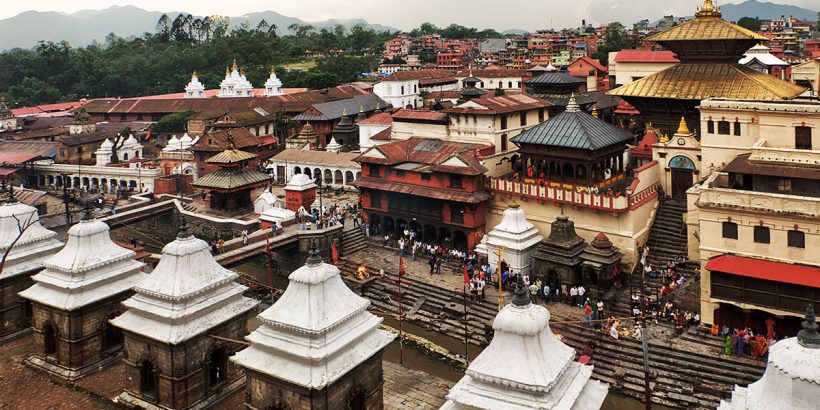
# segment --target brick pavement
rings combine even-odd
[[[388,410],[411,409],[438,409],[444,404],[446,395],[452,383],[424,372],[406,368],[398,364],[384,361],[383,365],[384,377],[384,408]]]

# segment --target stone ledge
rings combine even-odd
[[[122,358],[122,350],[116,354],[104,358],[91,364],[75,369],[68,368],[58,364],[49,362],[40,357],[35,355],[31,355],[25,359],[25,365],[72,382],[118,361]]]
[[[201,410],[212,406],[224,399],[245,386],[246,378],[243,376],[238,378],[215,393],[206,396],[190,406],[186,407],[186,410]],[[127,390],[125,390],[118,396],[113,401],[118,404],[146,410],[172,410],[172,408],[145,401],[145,400]]]

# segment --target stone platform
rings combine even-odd
[[[36,369],[67,380],[71,382],[75,381],[91,373],[101,370],[105,367],[119,361],[122,357],[122,351],[117,354],[103,358],[103,359],[80,368],[68,368],[52,362],[34,354],[25,359],[25,365]]]

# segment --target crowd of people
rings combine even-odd
[[[356,204],[352,205],[348,203],[341,205],[335,203],[329,206],[322,206],[321,210],[317,207],[313,208],[309,211],[302,207],[299,208],[296,214],[296,221],[300,226],[301,230],[321,229],[332,226],[339,225],[344,225],[346,219],[351,219],[353,223],[354,227],[360,226],[361,216],[359,208]]]
[[[776,324],[775,320],[770,316],[764,323],[766,328],[765,335],[761,333],[756,334],[749,325],[733,328],[727,325],[713,324],[711,328],[711,335],[722,338],[724,343],[724,354],[751,358],[757,360],[764,358],[768,352],[769,348],[778,341],[778,336],[775,330]]]

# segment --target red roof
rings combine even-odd
[[[63,103],[47,104],[30,107],[11,109],[12,113],[15,117],[45,113],[65,111],[69,111],[77,107],[83,106],[81,102],[67,102]]]
[[[637,109],[626,101],[627,100],[620,100],[614,114],[631,115],[638,115],[641,113]]]
[[[531,73],[522,69],[518,69],[496,68],[490,69],[484,68],[486,69],[460,70],[455,76],[470,76],[478,78],[497,78],[520,77],[522,78],[531,76]]]
[[[440,112],[428,110],[422,110],[400,109],[391,116],[393,120],[399,119],[400,120],[417,120],[446,122],[447,118],[446,114]]]
[[[0,164],[12,164],[10,165],[22,164],[28,161],[39,157],[41,155],[38,153],[14,152],[0,152]]]
[[[459,91],[449,90],[451,91],[434,91],[430,92],[424,97],[426,100],[445,99],[457,99],[461,98]]]
[[[392,131],[392,127],[389,127],[381,131],[370,137],[371,140],[385,141],[389,141],[391,139]]]
[[[435,69],[425,69],[421,70],[415,70],[398,72],[383,79],[385,81],[399,81],[416,80],[449,77],[453,76],[455,72],[451,70]]]
[[[425,171],[455,173],[465,175],[479,175],[488,171],[480,162],[477,157],[478,152],[488,147],[488,145],[453,142],[434,139],[428,139],[415,137],[407,140],[402,140],[376,146],[354,159],[355,162],[388,165],[397,165],[407,163],[416,164],[415,171]],[[370,150],[378,150],[385,158],[379,158],[368,155]],[[453,165],[446,163],[456,156],[464,166]]]
[[[706,265],[706,269],[735,275],[784,283],[820,288],[820,268],[758,259],[749,258],[731,255],[723,255],[710,259]]]
[[[616,63],[620,62],[627,63],[676,63],[680,62],[672,51],[655,51],[633,50],[622,50],[617,52],[615,59]]]
[[[260,142],[260,146],[275,144],[278,140],[276,136],[261,136],[263,137],[258,137]]]
[[[568,68],[571,72],[572,68],[572,65],[579,61],[585,62],[599,71],[604,72],[608,71],[607,67],[602,66],[599,61],[586,56],[582,56],[571,63]]]
[[[642,139],[637,146],[632,148],[631,152],[633,156],[639,157],[652,159],[652,146],[657,143],[658,143],[659,139],[657,135],[653,129],[648,129]]]
[[[392,118],[390,113],[380,113],[358,122],[358,124],[363,125],[368,125],[366,124],[375,125],[392,125]]]
[[[488,109],[458,106],[442,111],[450,113],[456,113],[484,115],[493,115],[497,113],[507,113],[549,107],[551,104],[545,101],[526,94],[512,94],[500,96],[476,98],[469,101]]]

